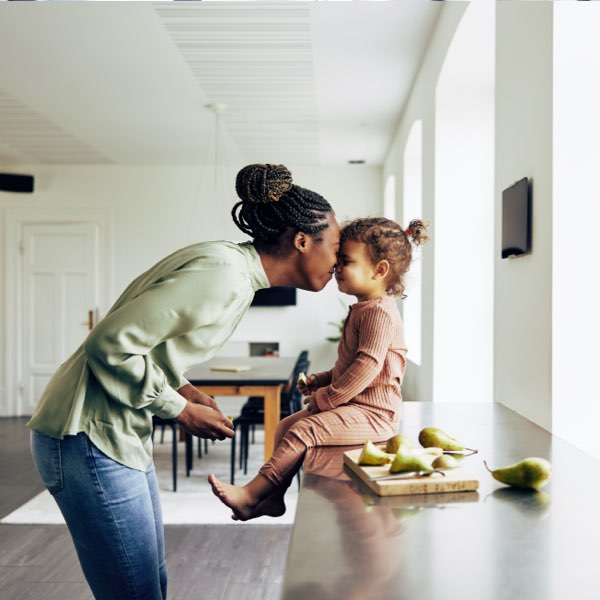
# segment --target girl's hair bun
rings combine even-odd
[[[413,243],[418,246],[423,244],[429,240],[428,232],[429,222],[418,219],[413,219],[408,226],[405,231],[406,236],[412,238]]]
[[[267,203],[279,201],[282,195],[292,187],[292,176],[289,170],[283,165],[259,164],[253,164],[242,168],[237,175],[236,180],[236,191],[238,195],[243,202],[257,203]]]

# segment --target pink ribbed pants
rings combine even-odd
[[[332,410],[313,414],[306,410],[302,410],[287,417],[280,422],[275,433],[275,450],[269,461],[258,472],[278,487],[288,485],[300,467],[307,449],[316,446],[335,446],[361,444],[368,440],[375,442],[383,441],[396,434],[398,429],[397,423],[355,404],[344,404]]]

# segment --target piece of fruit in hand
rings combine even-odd
[[[305,388],[308,384],[307,378],[305,373],[301,372],[298,377],[297,383],[300,388]]]

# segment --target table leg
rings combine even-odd
[[[280,419],[280,412],[281,392],[282,386],[265,388],[264,403],[264,430],[265,434],[264,453],[265,462],[269,460],[274,450],[274,441],[275,431]]]

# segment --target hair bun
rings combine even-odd
[[[283,165],[259,164],[253,164],[242,168],[237,175],[236,180],[236,191],[241,200],[245,202],[258,203],[267,203],[279,201],[282,195],[292,187],[292,176],[289,170]]]

